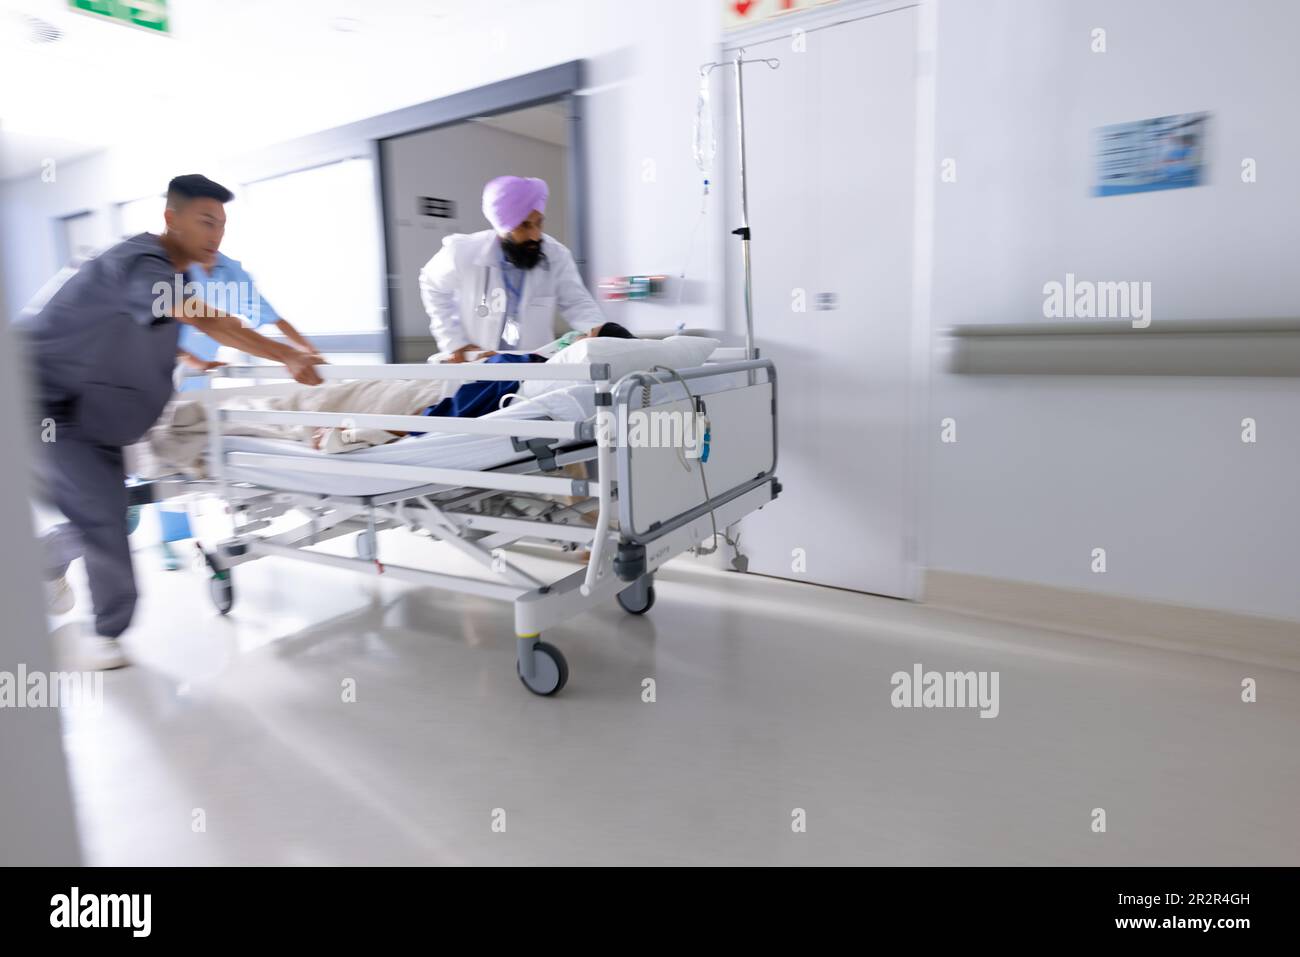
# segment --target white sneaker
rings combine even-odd
[[[65,614],[72,610],[75,604],[75,594],[64,576],[44,582],[46,602],[46,611],[48,615],[56,616]]]
[[[92,671],[112,670],[124,667],[129,663],[122,651],[118,641],[93,634],[82,636],[75,649],[74,654],[79,668]]]

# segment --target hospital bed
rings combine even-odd
[[[776,370],[769,359],[735,359],[720,349],[702,366],[669,371],[646,369],[611,382],[609,364],[438,364],[318,367],[326,381],[384,378],[451,380],[549,380],[560,400],[544,403],[551,416],[526,403],[477,419],[327,412],[253,411],[227,408],[231,399],[299,388],[281,366],[226,366],[208,373],[223,386],[196,393],[208,407],[207,478],[199,482],[168,476],[134,490],[136,503],[198,493],[218,494],[227,504],[233,528],[229,538],[201,547],[210,568],[210,596],[223,615],[235,604],[235,568],[266,556],[293,559],[513,602],[518,677],[531,692],[549,696],[563,689],[569,673],[565,657],[540,635],[610,599],[637,616],[654,604],[654,574],[664,562],[699,545],[775,498],[781,489],[775,474],[777,439]],[[321,427],[372,428],[425,434],[353,452],[326,455],[296,441],[225,435],[222,426],[234,422]],[[399,528],[424,533],[481,565],[483,574],[472,576],[384,562],[378,531]],[[590,550],[586,567],[553,581],[544,581],[521,569],[507,548],[520,543],[548,543],[567,551]],[[637,439],[637,415],[643,423],[708,422],[708,460],[692,459],[677,445]],[[347,535],[355,536],[354,557],[315,550],[315,545]]]

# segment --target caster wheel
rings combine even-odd
[[[377,546],[376,535],[368,530],[358,533],[355,540],[355,553],[357,558],[366,561],[373,561],[377,554]]]
[[[234,601],[233,581],[228,571],[213,575],[209,580],[209,592],[214,605],[221,615],[227,615],[233,607]]]
[[[640,587],[639,583],[635,583],[617,595],[617,601],[626,613],[637,615],[642,615],[646,613],[653,607],[655,600],[655,590],[653,584],[647,585],[642,593],[638,594]]]
[[[534,673],[532,679],[527,679],[519,672],[520,681],[534,694],[548,697],[557,693],[566,685],[568,677],[567,663],[561,652],[555,647],[547,643],[538,641],[534,647]],[[517,673],[520,667],[517,661]]]

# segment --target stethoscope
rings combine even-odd
[[[487,306],[487,283],[491,282],[491,265],[484,265],[484,279],[478,289],[478,303],[473,314],[484,320],[491,311]],[[500,278],[515,297],[516,309],[524,295],[524,287],[520,285],[519,289],[515,289],[506,278],[506,255],[502,254],[500,258]],[[550,264],[543,260],[542,269],[550,269]]]
[[[475,309],[476,315],[481,318],[486,318],[491,312],[488,304],[487,293],[490,280],[490,266],[483,266],[480,301]],[[503,312],[497,331],[495,341],[499,343],[505,340],[507,327],[512,323],[508,314]],[[505,278],[503,269],[503,280]]]
[[[490,281],[490,265],[483,265],[482,270],[481,291],[480,300],[475,309],[475,314],[481,318],[487,317],[491,311],[489,307],[487,294]],[[517,312],[522,302],[523,284],[516,288],[509,282],[504,265],[504,255],[502,255],[502,279],[509,293],[513,295]],[[518,326],[517,320],[512,323],[507,313],[503,315],[497,338],[499,342],[505,337],[507,326],[514,324],[516,339]]]
[[[518,340],[519,332],[517,320],[512,320],[508,312],[503,310],[496,333],[494,342],[512,345]],[[480,300],[475,309],[476,315],[481,318],[486,318],[491,311],[488,305],[487,292],[490,280],[490,266],[483,266],[483,273]],[[502,277],[510,293],[515,296],[516,310],[518,310],[522,285],[518,290],[511,286],[502,268]]]
[[[480,302],[475,310],[476,315],[481,318],[487,317],[490,312],[487,299],[487,294],[490,277],[490,266],[482,266],[482,281]]]
[[[490,281],[490,265],[483,265],[482,270],[481,290],[480,301],[475,310],[476,315],[481,318],[487,317],[490,313],[487,294]],[[508,289],[514,296],[517,304],[522,300],[522,286],[518,289],[513,288],[506,277],[503,258],[502,278]],[[547,268],[547,264],[543,264],[543,268]]]

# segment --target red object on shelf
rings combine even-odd
[[[598,294],[601,299],[607,301],[621,301],[629,299],[630,285],[628,277],[608,277],[601,279],[598,283]]]

